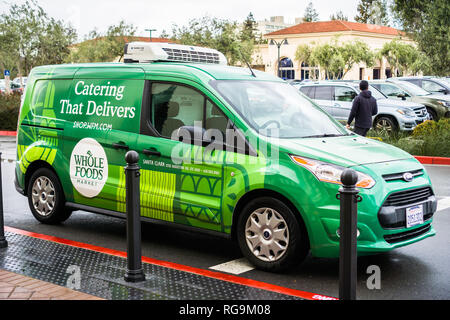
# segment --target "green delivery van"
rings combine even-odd
[[[35,67],[30,74],[18,121],[16,174],[15,188],[28,198],[30,210],[38,221],[50,224],[63,222],[75,209],[125,218],[125,154],[129,149],[139,152],[141,220],[226,236],[237,241],[245,257],[258,268],[271,271],[283,270],[303,260],[309,252],[316,257],[339,257],[339,202],[336,195],[341,184],[340,177],[344,168],[353,168],[358,174],[358,186],[362,200],[358,205],[358,229],[357,250],[360,255],[381,253],[422,240],[436,234],[431,224],[437,203],[430,180],[424,167],[411,155],[395,147],[353,134],[289,84],[270,74],[245,68],[228,66],[225,56],[216,50],[175,44],[134,42],[126,45],[124,63],[73,64]]]

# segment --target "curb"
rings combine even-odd
[[[421,156],[414,156],[420,163],[425,164],[445,165],[450,165],[450,158],[443,157],[439,157]]]
[[[0,131],[0,136],[16,136],[17,134],[17,132],[15,131]]]

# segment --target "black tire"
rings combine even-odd
[[[437,121],[438,121],[438,117],[436,112],[431,108],[427,107],[427,111],[430,117],[430,120]]]
[[[392,118],[388,116],[379,116],[375,121],[374,125],[374,129],[378,131],[382,131],[383,130],[389,133],[390,132],[397,132],[399,129],[397,124],[395,120]]]
[[[309,241],[306,229],[300,217],[297,219],[293,212],[289,207],[279,200],[271,197],[262,197],[250,201],[243,209],[237,221],[237,239],[242,253],[253,265],[259,269],[272,272],[279,272],[290,268],[298,264],[304,260],[308,254],[309,250]],[[260,246],[259,249],[253,250],[249,247],[253,245],[247,241],[247,235],[249,238],[259,237],[259,241],[269,243],[275,241],[271,231],[276,231],[281,235],[280,230],[285,235],[284,229],[287,229],[288,239],[286,242],[282,241],[278,241],[278,245],[284,245],[286,248],[283,253],[270,251],[272,253],[268,256],[260,253],[267,251],[268,244],[265,249]],[[271,230],[266,230],[262,227],[259,235],[254,234],[248,229],[251,224],[249,217],[256,218],[260,216],[265,208],[269,208],[272,212],[273,216],[269,220],[275,217],[275,223],[281,217],[283,221],[276,227]],[[265,235],[270,232],[270,238],[266,238]],[[271,261],[270,256],[273,256]]]
[[[42,223],[47,224],[58,224],[68,219],[73,211],[65,207],[65,196],[60,182],[56,174],[51,170],[47,168],[40,168],[33,173],[30,179],[27,190],[28,200],[29,206],[32,213],[35,218]]]

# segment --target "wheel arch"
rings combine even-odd
[[[232,224],[231,233],[231,237],[233,240],[237,239],[237,222],[242,211],[246,204],[251,200],[263,197],[271,197],[276,199],[282,202],[289,207],[289,208],[293,213],[302,230],[306,232],[306,236],[308,240],[308,244],[309,246],[310,239],[309,235],[308,228],[305,222],[305,219],[302,214],[293,203],[290,199],[278,192],[270,189],[254,189],[244,194],[238,201],[233,211]]]
[[[394,121],[394,123],[397,127],[398,128],[400,127],[398,119],[395,116],[391,114],[381,113],[382,114],[377,114],[373,121],[373,123],[374,127],[376,123],[380,118],[385,117],[389,118]]]
[[[41,168],[47,168],[51,170],[55,174],[59,181],[60,179],[57,173],[53,167],[47,162],[43,160],[36,160],[31,163],[28,166],[25,173],[24,184],[24,195],[28,197],[28,186],[31,178],[35,171]]]

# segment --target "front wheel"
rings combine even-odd
[[[303,261],[309,252],[309,241],[303,224],[299,222],[290,208],[277,199],[265,197],[251,200],[243,210],[238,221],[237,232],[238,242],[241,250],[245,257],[254,265],[258,268],[266,271],[277,272],[287,269]]]
[[[34,172],[28,185],[28,191],[27,191],[29,206],[34,217],[39,221],[46,224],[54,224],[62,222],[69,218],[71,214],[71,211],[65,207],[65,199],[62,187],[56,174],[51,170],[47,168],[40,168]]]
[[[383,116],[381,116],[375,121],[374,125],[374,129],[378,131],[384,131],[388,133],[392,133],[397,131],[399,129],[398,128],[395,122],[392,118]]]

